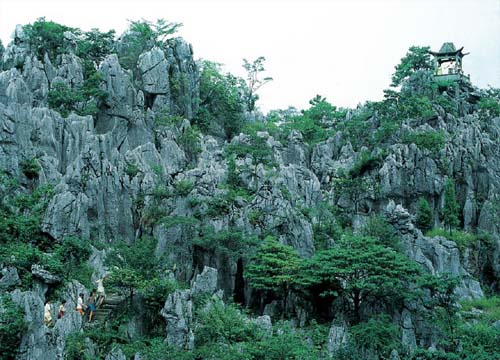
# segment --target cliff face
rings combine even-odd
[[[272,166],[257,163],[249,154],[235,158],[240,177],[247,188],[255,189],[255,196],[248,198],[240,196],[226,205],[228,169],[228,146],[252,144],[250,136],[241,134],[226,142],[207,135],[200,135],[200,150],[193,159],[182,140],[199,105],[199,74],[190,45],[178,38],[171,40],[166,48],[154,47],[139,56],[137,73],[123,69],[116,54],[109,55],[99,64],[98,71],[103,81],[101,87],[109,94],[96,116],[82,116],[72,113],[66,118],[48,107],[48,92],[59,82],[76,89],[84,82],[83,61],[72,52],[62,55],[56,65],[46,56],[42,61],[28,50],[21,27],[3,55],[4,71],[0,73],[0,170],[20,180],[24,188],[29,189],[41,184],[50,184],[55,190],[43,218],[43,230],[55,243],[70,235],[110,244],[123,239],[132,245],[142,236],[150,235],[158,240],[156,255],[165,255],[175,267],[178,280],[189,281],[207,265],[218,269],[217,285],[228,297],[242,293],[245,304],[255,301],[240,277],[245,265],[217,250],[202,250],[191,242],[192,238],[208,226],[220,232],[237,228],[247,234],[275,234],[281,242],[293,246],[303,258],[315,254],[314,228],[319,220],[300,209],[318,209],[324,201],[357,211],[350,217],[355,231],[365,224],[371,213],[383,214],[399,233],[406,254],[421,264],[432,274],[451,274],[460,278],[457,292],[461,298],[477,299],[484,295],[478,279],[491,286],[491,277],[500,278],[500,239],[497,206],[500,193],[500,118],[479,119],[476,114],[457,117],[443,112],[429,121],[408,121],[401,131],[438,130],[446,135],[446,143],[439,152],[432,152],[413,144],[393,143],[381,157],[379,165],[362,173],[362,179],[379,185],[368,189],[356,199],[338,191],[333,184],[338,168],[351,168],[368,148],[356,150],[342,132],[313,146],[306,144],[300,131],[292,131],[285,141],[276,139],[267,132],[257,132],[256,136],[272,154]],[[464,229],[484,230],[491,234],[491,250],[471,249],[460,251],[457,244],[442,237],[428,238],[413,225],[418,197],[426,197],[437,211],[442,206],[445,180],[450,177],[457,179],[457,192]],[[38,359],[42,354],[52,354],[50,358],[62,358],[65,335],[79,328],[79,318],[71,316],[48,331],[42,324],[43,291],[15,291],[12,296],[33,317],[22,342],[20,359]],[[418,321],[408,312],[399,315],[410,345],[419,334]],[[36,159],[41,167],[35,179],[27,177],[21,165],[27,159]],[[158,124],[158,117],[164,113],[184,118],[167,126]],[[161,221],[151,220],[152,208],[162,208]],[[208,211],[217,201],[223,210],[213,214]],[[194,224],[174,220],[196,217]],[[375,148],[368,151],[376,156],[380,149]],[[44,335],[46,330],[51,333],[50,341]],[[440,221],[436,211],[435,223]]]

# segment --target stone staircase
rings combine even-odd
[[[121,295],[115,294],[107,295],[103,304],[95,310],[93,318],[93,322],[98,322],[103,323],[107,321],[115,310],[122,304],[126,297]]]

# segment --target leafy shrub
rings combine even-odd
[[[447,179],[444,185],[444,203],[441,211],[441,215],[443,222],[449,229],[451,236],[452,229],[456,228],[459,224],[459,215],[460,207],[456,198],[455,185],[453,179]]]
[[[199,323],[196,330],[197,335],[195,339],[198,347],[208,343],[218,343],[231,344],[249,341],[253,341],[259,337],[259,329],[255,324],[248,322],[240,310],[230,303],[226,305],[220,302],[211,302],[208,310],[202,309],[198,314],[198,319]]]
[[[60,82],[53,84],[48,93],[48,103],[50,108],[59,112],[63,117],[67,117],[72,111],[82,116],[89,115],[95,116],[99,111],[100,105],[108,98],[108,93],[101,89],[102,77],[101,73],[97,72],[92,64],[87,64],[86,68],[84,81],[80,88],[71,88],[65,83]]]
[[[383,216],[377,215],[373,215],[368,221],[362,230],[362,234],[366,236],[370,237],[376,240],[380,244],[393,249],[398,250],[400,249],[400,241],[398,233],[396,229],[390,224],[387,221]]]
[[[193,162],[202,151],[200,140],[201,133],[198,128],[193,126],[194,127],[189,127],[184,130],[177,138],[178,143],[184,151],[186,155],[189,162]]]
[[[113,52],[115,31],[111,30],[107,32],[101,32],[97,29],[92,29],[89,31],[83,33],[81,38],[77,41],[76,55],[85,60],[91,61],[94,66],[98,66],[103,59]]]
[[[44,246],[50,246],[50,242],[46,235],[41,231],[41,223],[46,208],[52,195],[52,191],[50,187],[44,186],[38,186],[31,192],[22,189],[16,180],[0,172],[0,189],[3,195],[0,199],[0,243],[8,243],[14,241],[24,242]]]
[[[236,229],[230,229],[226,231],[216,231],[210,227],[204,227],[199,235],[193,239],[193,244],[198,246],[207,251],[216,252],[216,251],[234,260],[241,258],[248,258],[253,251],[252,251],[258,243],[258,238],[255,236],[247,235]]]
[[[428,130],[423,131],[415,132],[408,133],[404,135],[401,141],[403,143],[408,144],[415,143],[419,148],[423,148],[435,153],[439,152],[444,147],[445,143],[445,136],[442,131]]]
[[[204,61],[199,64],[201,72],[200,83],[200,106],[193,120],[196,125],[204,132],[215,136],[224,137],[229,140],[240,132],[243,126],[244,122],[245,100],[243,94],[242,87],[245,81],[230,74],[223,74],[219,64],[207,61]]]
[[[492,96],[484,97],[479,101],[477,105],[480,118],[484,120],[500,116],[500,100]]]
[[[38,178],[38,176],[42,168],[41,167],[37,159],[33,157],[32,158],[26,159],[22,161],[20,165],[21,167],[22,172],[24,173],[27,178],[31,179]]]
[[[351,168],[348,173],[351,178],[354,178],[360,176],[369,171],[376,169],[380,165],[382,154],[377,155],[373,156],[369,151],[363,151],[358,159]]]
[[[2,294],[0,297],[0,357],[3,359],[13,359],[16,357],[21,342],[22,334],[26,326],[23,309],[12,301],[9,294]]]
[[[462,251],[466,248],[470,247],[478,241],[478,238],[476,234],[470,233],[464,231],[456,230],[452,230],[451,232],[441,228],[434,228],[426,233],[426,236],[430,237],[441,236],[456,243],[458,248]]]
[[[416,213],[415,223],[418,228],[423,231],[428,231],[433,228],[434,221],[434,217],[433,212],[429,204],[425,198],[420,198],[418,203],[418,207]]]
[[[142,53],[151,49],[155,46],[163,46],[168,36],[174,34],[182,24],[169,22],[163,19],[158,19],[155,23],[145,20],[133,21],[129,21],[129,28],[127,33],[121,38],[121,42],[117,48],[117,52],[120,64],[123,68],[135,71],[137,70],[137,64],[139,57]]]
[[[303,335],[299,330],[293,329],[286,325],[282,325],[275,329],[273,336],[263,338],[262,340],[248,345],[244,349],[252,354],[252,359],[261,360],[281,360],[285,359],[290,360],[315,360],[320,358],[319,352],[305,340]]]
[[[155,277],[153,278],[139,282],[139,287],[138,291],[143,297],[145,304],[146,315],[148,322],[148,327],[154,329],[155,327],[159,328],[163,328],[164,320],[161,316],[160,312],[164,305],[168,295],[172,293],[178,288],[178,284],[172,279]]]
[[[493,322],[500,319],[500,296],[493,296],[491,297],[486,297],[479,299],[461,302],[462,310],[466,312],[470,311],[474,308],[484,311],[480,316],[481,319],[486,322]]]
[[[361,323],[351,327],[349,330],[355,345],[357,352],[366,355],[373,353],[378,354],[378,356],[388,358],[392,350],[401,348],[401,344],[399,340],[399,330],[398,326],[392,323],[387,315],[380,315],[370,319],[366,322]]]
[[[172,346],[167,345],[163,337],[149,337],[135,341],[131,343],[121,345],[121,348],[126,356],[130,358],[134,357],[138,353],[140,353],[141,359],[148,360],[195,360],[194,354],[190,351],[180,350]]]
[[[175,195],[181,197],[185,197],[194,189],[195,185],[193,181],[189,180],[181,180],[174,183],[175,193]]]
[[[24,31],[29,47],[37,56],[40,60],[44,60],[44,55],[46,52],[52,61],[55,61],[57,56],[67,52],[68,50],[65,44],[64,32],[68,31],[76,34],[80,33],[78,29],[71,28],[51,21],[46,21],[44,17],[42,17],[37,19],[34,23],[24,26]]]
[[[138,166],[134,163],[129,163],[126,168],[125,171],[125,172],[131,179],[135,177],[139,172],[140,170]]]
[[[72,111],[76,110],[77,104],[83,101],[83,98],[80,93],[70,88],[66,83],[59,82],[54,84],[53,84],[51,88],[48,93],[48,104],[50,108],[55,110],[59,112],[63,117],[67,117],[70,113]]]

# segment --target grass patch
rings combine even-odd
[[[473,245],[478,241],[480,241],[480,239],[476,234],[470,233],[464,231],[456,230],[449,231],[441,228],[435,228],[424,234],[428,237],[433,237],[440,236],[444,237],[449,240],[455,242],[457,246],[461,252],[467,248],[471,247]]]
[[[462,310],[465,312],[471,311],[474,308],[484,311],[480,318],[483,320],[489,322],[500,320],[500,296],[494,296],[492,297],[487,297],[475,300],[465,301],[461,302]]]

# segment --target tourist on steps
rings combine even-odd
[[[89,296],[88,301],[89,316],[88,321],[91,322],[96,308],[95,305],[96,301],[95,296],[93,291],[92,291]]]
[[[44,308],[44,324],[47,326],[51,326],[52,324],[52,320],[51,307],[50,300],[48,300],[45,305]]]
[[[106,275],[101,278],[96,280],[95,282],[97,285],[97,307],[99,307],[104,303],[105,297],[105,290],[103,284],[104,279],[108,276]]]
[[[64,315],[66,311],[65,307],[66,301],[67,300],[62,300],[62,301],[59,307],[58,312],[58,319],[61,319]]]
[[[84,297],[83,293],[80,293],[78,298],[77,300],[77,304],[76,311],[77,311],[83,316],[85,312],[84,313],[84,308],[86,308],[86,306],[83,299]]]

